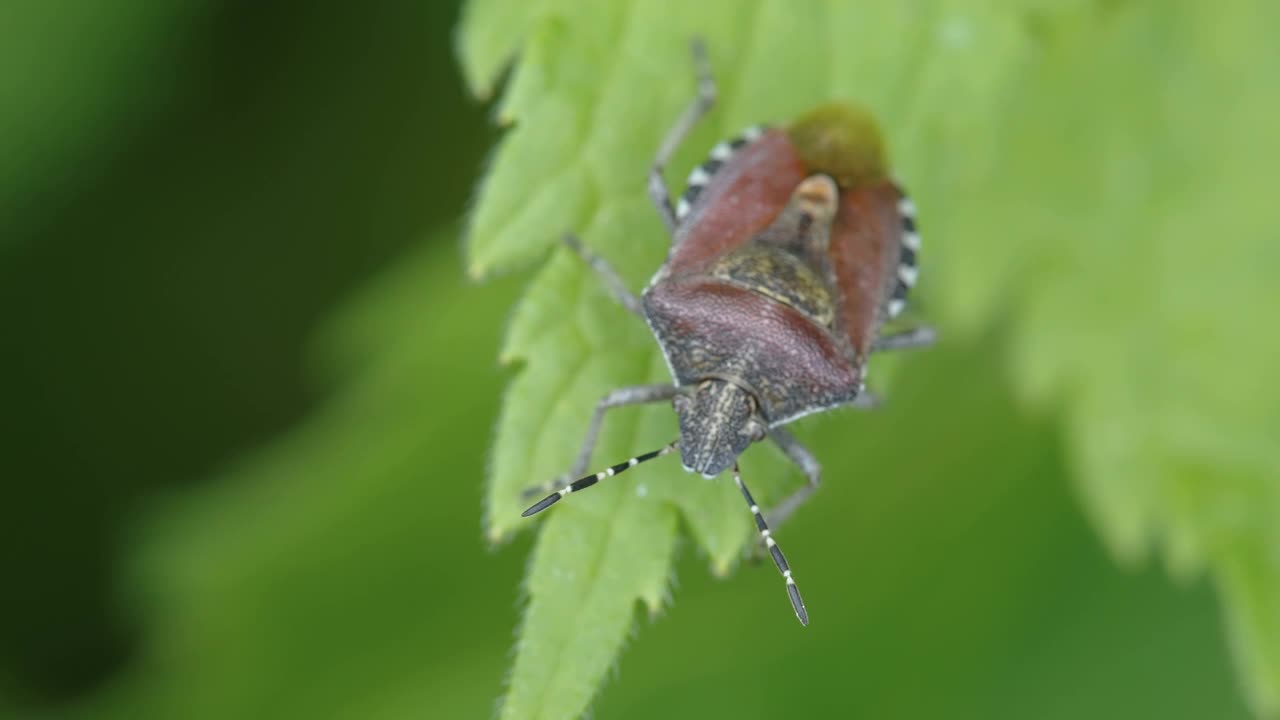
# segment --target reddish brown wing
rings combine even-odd
[[[786,205],[794,189],[806,176],[805,169],[786,134],[779,130],[768,130],[753,141],[743,145],[726,157],[719,159],[733,143],[717,146],[710,159],[691,174],[691,183],[682,201],[687,208],[674,235],[672,249],[664,272],[676,277],[705,271],[715,259],[740,246],[768,227]]]
[[[861,385],[861,372],[848,362],[844,349],[834,336],[791,307],[753,291],[715,278],[685,277],[658,282],[643,296],[651,326],[680,385],[690,385],[708,377],[729,378],[749,389],[760,403],[761,413],[772,423],[780,423],[819,409],[839,405],[852,400]]]
[[[841,290],[841,319],[856,358],[861,361],[867,356],[882,324],[888,315],[888,302],[899,289],[898,271],[902,245],[903,221],[899,209],[899,201],[904,195],[890,180],[876,183],[842,191],[839,211],[832,229],[830,255],[838,286]]]

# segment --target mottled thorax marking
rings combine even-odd
[[[739,249],[726,255],[712,267],[711,274],[782,303],[803,313],[824,327],[832,328],[835,318],[835,302],[830,290],[831,282],[828,254],[831,227],[838,205],[838,190],[832,178],[820,174],[808,177],[796,187],[787,206],[772,225]]]

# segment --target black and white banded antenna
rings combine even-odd
[[[579,491],[589,487],[604,479],[621,473],[639,464],[670,453],[678,446],[678,440],[670,443],[661,448],[629,459],[591,475],[578,479],[546,497],[524,511],[521,517],[529,517],[546,509],[571,493]]]
[[[758,530],[770,554],[786,583],[786,589],[795,613],[802,625],[808,626],[809,619],[804,603],[794,579],[790,568],[777,542],[774,540],[758,505],[754,500],[750,492],[742,480],[738,464],[735,462],[732,468],[735,482],[743,495],[753,516]]]

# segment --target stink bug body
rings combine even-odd
[[[796,615],[806,625],[809,618],[791,571],[771,531],[812,494],[819,484],[819,462],[782,426],[802,416],[842,406],[870,405],[864,386],[867,358],[874,351],[928,345],[934,332],[925,327],[882,337],[880,327],[902,310],[915,279],[919,242],[912,204],[888,176],[878,131],[867,114],[838,104],[822,107],[784,128],[752,128],[712,149],[709,158],[691,172],[686,189],[673,208],[663,176],[665,165],[689,130],[714,102],[715,90],[701,46],[694,44],[699,94],[664,138],[649,174],[648,192],[673,239],[668,257],[639,298],[632,294],[611,267],[570,235],[565,240],[597,273],[620,303],[647,322],[665,355],[674,383],[624,388],[609,393],[598,404],[572,471],[546,489],[560,488],[525,511],[525,517],[544,510],[562,498],[648,460],[679,449],[685,469],[711,478],[730,468],[766,546],[783,577]],[[585,471],[605,412],[616,406],[670,400],[679,418],[680,436],[669,445],[570,482]],[[770,513],[768,522],[741,478],[736,458],[752,443],[768,438],[802,469],[809,481]]]

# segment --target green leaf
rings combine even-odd
[[[460,48],[471,86],[483,95],[493,86],[506,58],[521,55],[501,103],[500,118],[514,126],[499,147],[474,212],[468,246],[470,272],[480,277],[526,265],[555,247],[560,234],[572,228],[619,268],[635,288],[660,264],[668,242],[643,190],[646,169],[662,134],[693,95],[688,40],[696,34],[707,39],[720,90],[718,107],[698,128],[678,158],[674,178],[717,140],[751,123],[786,120],[832,97],[853,99],[875,110],[893,133],[906,177],[932,170],[963,178],[999,148],[999,133],[984,122],[990,108],[999,105],[1034,48],[1014,13],[948,2],[878,6],[847,3],[727,2],[690,4],[561,2],[526,3],[512,0],[469,3]],[[656,462],[641,476],[609,481],[548,513],[526,578],[529,600],[502,716],[513,718],[571,718],[583,713],[622,646],[639,600],[655,613],[664,602],[680,516],[718,575],[728,571],[752,535],[749,515],[729,483],[709,483],[681,474],[673,461]],[[566,252],[558,249],[532,282],[510,325],[502,359],[521,367],[506,396],[495,444],[487,502],[487,526],[494,541],[533,524],[518,513],[529,504],[520,491],[563,472],[574,454],[596,400],[617,386],[670,380],[647,329],[610,300],[597,280]],[[608,418],[593,462],[609,463],[667,443],[676,431],[669,408],[615,410]],[[757,449],[743,463],[752,485],[767,500],[800,480],[799,472]],[[907,34],[921,39],[908,48],[900,42]],[[779,613],[787,601],[778,586]]]
[[[1280,264],[1280,208],[1266,193],[1280,145],[1268,119],[1280,113],[1280,99],[1263,89],[1280,73],[1280,56],[1267,31],[1280,17],[1273,3],[1236,3],[1233,11],[1190,2],[1134,3],[1059,30],[1042,65],[1028,80],[1051,92],[1028,93],[991,193],[1009,211],[1000,232],[978,232],[986,219],[978,209],[960,218],[974,244],[945,248],[952,265],[948,310],[958,322],[983,323],[999,303],[1013,298],[1015,376],[1025,397],[1063,408],[1084,504],[1118,558],[1132,564],[1158,546],[1170,571],[1184,579],[1207,567],[1221,594],[1234,649],[1253,705],[1263,716],[1280,716],[1280,390],[1268,378],[1280,357],[1280,335],[1261,329],[1260,309],[1280,307],[1280,288],[1272,274]],[[992,282],[990,269],[1001,269],[999,282]]]
[[[1132,562],[1156,544],[1179,577],[1207,566],[1221,593],[1234,648],[1251,698],[1261,713],[1280,713],[1280,399],[1266,378],[1280,347],[1250,309],[1277,307],[1278,207],[1263,191],[1278,141],[1267,125],[1278,109],[1275,93],[1261,92],[1280,67],[1266,34],[1278,12],[1260,0],[1217,8],[1188,2],[856,3],[717,2],[695,4],[474,0],[468,4],[460,47],[470,84],[482,95],[494,87],[507,62],[519,56],[498,113],[513,128],[501,144],[473,215],[468,247],[470,273],[483,276],[528,265],[547,254],[562,231],[573,228],[638,286],[661,260],[666,241],[643,196],[643,173],[662,132],[693,92],[686,43],[694,33],[707,38],[720,87],[720,104],[682,151],[670,177],[676,178],[714,141],[752,122],[785,120],[822,101],[849,97],[873,109],[885,126],[895,165],[921,207],[927,248],[923,302],[951,331],[976,331],[997,320],[1017,328],[1012,370],[1026,399],[1062,407],[1084,505],[1119,558]],[[504,711],[506,717],[575,717],[583,712],[620,648],[637,598],[655,610],[664,594],[678,512],[717,570],[727,570],[750,535],[745,515],[725,486],[681,478],[670,462],[641,477],[610,482],[549,514],[528,572],[529,603]],[[611,388],[665,377],[651,340],[566,253],[556,250],[528,289],[509,330],[503,358],[522,367],[505,400],[495,446],[486,511],[491,538],[503,538],[522,526],[520,489],[564,471],[596,399]],[[675,427],[661,408],[617,411],[608,421],[595,463],[611,462],[670,440]],[[797,475],[774,460],[771,468],[747,468],[768,497]]]

